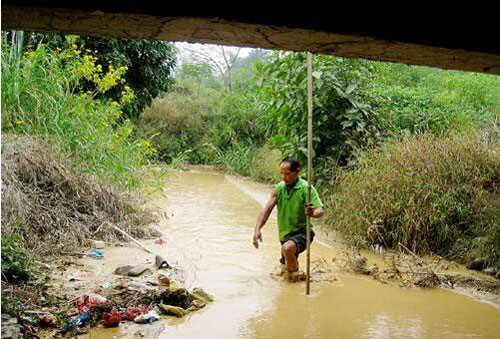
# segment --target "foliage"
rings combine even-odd
[[[375,145],[381,136],[381,132],[385,127],[383,117],[371,107],[366,94],[360,89],[366,72],[363,61],[315,55],[313,65],[314,136],[313,141],[316,159],[326,156],[332,157],[345,164],[350,159],[352,151],[356,148]],[[279,149],[286,155],[295,155],[304,162],[307,156],[307,130],[306,53],[274,53],[269,64],[264,65],[261,69],[260,77],[262,105],[269,134],[273,136],[273,145]]]
[[[22,240],[18,235],[15,234],[8,236],[1,235],[1,266],[2,280],[5,279],[10,282],[21,280],[28,280],[33,273],[29,266],[29,256]]]
[[[104,73],[112,71],[111,65],[116,68],[125,67],[128,71],[122,75],[123,82],[119,82],[105,92],[97,94],[97,98],[106,98],[112,101],[119,101],[123,91],[127,91],[126,85],[135,93],[134,100],[130,100],[122,109],[124,118],[131,118],[138,117],[146,107],[150,105],[153,99],[165,92],[169,91],[173,83],[173,70],[176,64],[175,50],[172,43],[155,40],[134,40],[107,38],[88,36],[74,36],[74,44],[77,44],[90,55],[98,59]],[[29,33],[25,34],[26,44],[35,48],[42,43],[48,45],[51,49],[59,48],[63,49],[66,45],[66,36],[61,34]],[[80,90],[84,92],[88,90],[94,91],[96,83],[82,79]]]
[[[387,63],[371,62],[370,64],[372,79],[367,85],[367,89],[372,93],[380,110],[389,113],[392,119],[393,127],[397,133],[406,130],[413,133],[427,131],[437,134],[453,130],[464,130],[486,126],[491,120],[500,117],[500,78],[496,76],[467,72],[447,71],[425,67],[400,65]]]
[[[416,136],[406,136],[399,140],[391,140],[379,147],[359,154],[356,169],[345,172],[337,178],[337,186],[331,189],[327,212],[327,222],[358,246],[380,244],[385,247],[394,248],[401,244],[414,251],[422,253],[432,252],[451,257],[457,242],[470,243],[471,239],[486,237],[491,243],[498,239],[498,223],[492,222],[498,219],[498,183],[500,179],[500,157],[498,139],[492,142],[482,141],[477,134],[452,135],[444,138],[425,134]],[[498,247],[487,246],[479,249],[498,265]]]
[[[2,65],[2,131],[23,134],[39,135],[50,143],[55,144],[64,152],[72,154],[78,167],[85,172],[94,173],[122,187],[135,188],[142,183],[142,171],[141,166],[147,162],[150,155],[155,152],[149,141],[135,138],[133,134],[134,127],[129,120],[119,122],[123,107],[127,105],[134,99],[135,95],[123,78],[127,70],[126,66],[115,67],[110,63],[105,70],[96,57],[77,46],[75,37],[68,36],[65,47],[52,50],[41,43],[34,51],[27,51],[11,60],[7,60],[9,47],[4,45]],[[102,96],[119,84],[124,89],[116,100],[111,100]],[[84,80],[93,84],[93,90],[80,93],[80,83]]]
[[[192,82],[196,83],[196,89],[198,93],[203,89],[200,87],[207,87],[214,90],[221,90],[223,85],[214,75],[211,68],[208,64],[200,62],[193,62],[189,63],[185,62],[181,64],[176,73],[176,79],[181,82]]]

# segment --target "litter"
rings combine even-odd
[[[92,249],[87,253],[83,256],[99,259],[103,258],[104,254],[100,251],[95,249]]]
[[[134,321],[137,317],[143,314],[147,314],[149,311],[150,310],[146,307],[131,307],[127,308],[123,315],[124,318],[130,321]]]
[[[104,248],[106,244],[104,243],[106,242],[102,241],[94,240],[92,243],[93,247],[97,248],[95,249],[100,249]]]
[[[166,276],[162,274],[158,276],[158,281],[161,286],[168,286],[166,287],[170,286],[170,279]]]
[[[163,238],[159,238],[155,240],[154,243],[157,244],[162,245],[160,244],[165,244],[166,242],[167,241]]]
[[[169,315],[173,315],[177,317],[182,317],[186,315],[187,314],[186,310],[181,307],[173,306],[169,305],[159,304],[158,306],[165,314]]]
[[[92,293],[87,293],[80,296],[77,303],[77,307],[80,314],[90,311],[92,308],[100,305],[106,302],[107,300],[106,298],[100,295]]]
[[[64,327],[60,330],[64,333],[65,333],[74,329],[77,327],[81,327],[83,326],[89,321],[90,317],[90,311],[86,311],[81,314],[70,321],[70,322],[63,326]]]
[[[107,328],[114,327],[118,327],[121,321],[121,315],[114,309],[109,313],[104,313],[102,314],[102,318],[100,322],[103,326]]]
[[[160,318],[156,311],[152,310],[148,312],[148,313],[137,316],[134,320],[135,323],[144,324],[151,323],[158,320]]]

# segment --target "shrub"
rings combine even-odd
[[[2,240],[1,247],[2,252],[1,255],[1,266],[2,280],[5,279],[10,282],[20,280],[27,280],[32,276],[32,271],[29,267],[29,257],[26,249],[21,237],[19,235],[13,234],[9,236],[2,234],[1,239]]]
[[[498,139],[488,142],[483,142],[477,134],[456,135],[440,138],[427,134],[412,137],[404,136],[401,141],[394,140],[388,142],[379,148],[360,153],[356,170],[346,171],[338,178],[338,185],[331,194],[327,218],[328,223],[347,237],[350,241],[359,246],[366,246],[370,244],[381,244],[392,249],[401,244],[414,251],[424,253],[430,252],[450,256],[457,241],[467,242],[478,237],[486,237],[491,244],[498,242],[498,223],[493,222],[494,218],[498,218],[498,184],[500,180],[500,158]],[[495,260],[490,252],[490,261]]]
[[[126,67],[113,68],[110,64],[107,72],[103,72],[96,57],[81,51],[68,36],[68,48],[53,51],[41,43],[36,50],[28,52],[8,60],[9,48],[4,45],[2,64],[2,131],[20,134],[36,135],[48,142],[57,146],[58,150],[72,155],[75,165],[82,171],[95,174],[121,187],[131,189],[139,187],[142,183],[142,165],[147,164],[149,156],[155,151],[147,140],[134,138],[133,127],[130,121],[120,121],[121,107],[134,98],[133,92],[126,85],[119,101],[113,101],[106,99],[96,100],[96,96],[107,91],[122,82]],[[79,93],[79,82],[84,79],[95,83],[95,92]]]

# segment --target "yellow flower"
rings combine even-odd
[[[16,122],[15,123],[19,125],[23,124],[25,123],[21,120],[16,120]]]

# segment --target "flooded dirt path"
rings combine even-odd
[[[154,203],[168,214],[168,218],[161,229],[168,239],[165,249],[176,265],[184,269],[186,288],[201,286],[215,297],[215,301],[202,310],[180,319],[169,318],[166,325],[159,335],[162,338],[289,338],[324,338],[339,337],[362,338],[401,337],[421,338],[442,337],[499,338],[500,329],[500,310],[493,305],[442,289],[402,288],[377,282],[368,277],[346,273],[336,267],[333,272],[336,278],[334,282],[312,282],[310,296],[305,296],[305,283],[288,283],[271,276],[278,263],[280,248],[277,235],[276,219],[272,216],[263,229],[264,242],[257,251],[252,245],[252,233],[258,213],[269,196],[270,190],[268,186],[256,184],[202,169],[196,169],[174,175],[168,182],[165,191],[167,198],[158,200]],[[334,262],[341,254],[340,250],[315,242],[312,247],[311,262]],[[300,257],[300,267],[305,268],[305,255]]]

